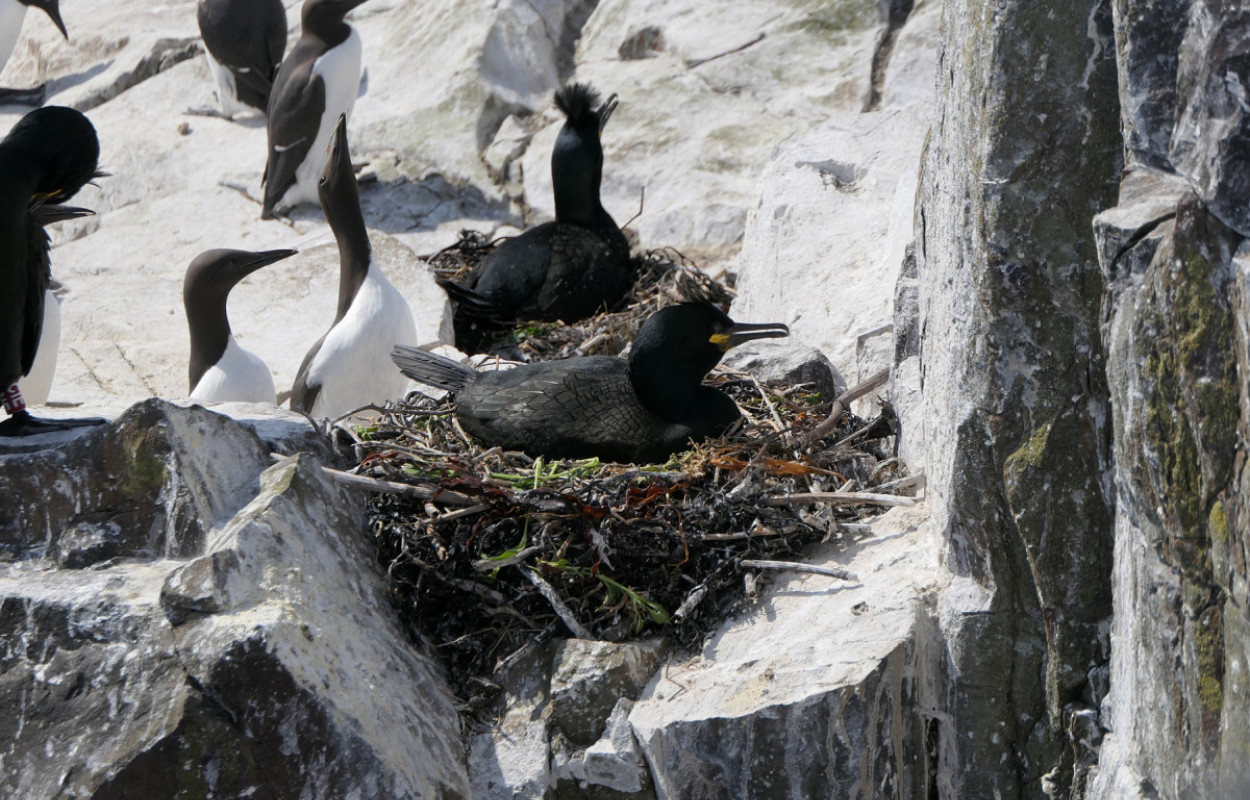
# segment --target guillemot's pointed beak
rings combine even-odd
[[[597,112],[599,120],[599,132],[601,136],[607,123],[619,104],[619,96],[614,92],[600,107]]]
[[[68,33],[60,14],[59,7],[59,0],[52,0],[46,5],[40,6],[47,14],[62,34],[64,38],[68,41]]]
[[[781,323],[734,323],[728,330],[713,334],[709,340],[723,351],[727,351],[732,348],[749,341],[765,338],[778,338],[790,336],[789,327]]]
[[[348,164],[350,169],[350,157],[346,135],[346,116],[341,114],[327,147],[328,158],[319,183],[323,185],[331,182],[343,163]]]
[[[278,249],[251,253],[234,264],[236,271],[236,281],[241,279],[263,267],[297,254],[298,250],[290,249]]]

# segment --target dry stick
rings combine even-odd
[[[534,571],[527,568],[521,568],[522,573],[538,590],[548,602],[561,620],[576,638],[594,640],[595,636],[578,621],[571,611],[563,602],[554,589]]]
[[[849,505],[862,504],[873,504],[885,506],[898,506],[911,507],[917,503],[913,498],[895,495],[860,492],[832,492],[828,493],[799,493],[765,497],[758,500],[759,504],[767,506],[785,506],[809,504]]]
[[[836,427],[837,423],[848,404],[882,386],[889,380],[889,369],[883,369],[856,386],[847,390],[835,400],[831,408],[829,416],[805,435],[799,445],[800,449],[807,449],[812,443],[826,435]]]
[[[685,621],[689,615],[698,605],[704,598],[708,592],[708,588],[706,584],[701,584],[691,591],[676,610],[672,616],[672,623],[679,624]]]
[[[907,488],[915,486],[922,487],[926,484],[926,477],[924,472],[920,471],[913,475],[897,479],[874,487],[876,491],[880,492],[887,489],[894,489]]]
[[[406,494],[427,500],[436,499],[453,505],[469,506],[481,504],[477,499],[456,491],[439,489],[433,487],[381,480],[353,474],[322,466],[323,471],[335,481],[348,486],[386,494]]]
[[[851,572],[838,568],[790,562],[757,560],[744,559],[740,562],[743,567],[749,568],[785,571],[794,571],[822,575],[848,581],[858,581],[857,577]]]

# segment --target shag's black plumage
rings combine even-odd
[[[34,110],[21,119],[0,144],[0,392],[8,389],[30,371],[38,348],[44,313],[45,292],[51,278],[48,238],[41,225],[87,213],[84,209],[59,208],[96,175],[100,146],[93,126],[83,114],[70,108],[51,106]]]
[[[456,304],[457,338],[461,344],[475,344],[470,331],[483,322],[509,322],[522,319],[574,321],[588,317],[620,300],[632,285],[628,242],[613,218],[602,206],[600,196],[603,162],[600,134],[617,105],[615,95],[600,105],[599,93],[587,84],[573,83],[556,92],[555,104],[567,116],[551,155],[556,219],[502,242],[470,275],[465,285],[443,284]]]
[[[599,458],[621,462],[647,463],[661,461],[693,441],[724,433],[741,415],[729,396],[701,382],[728,349],[748,340],[789,335],[784,324],[738,324],[714,307],[704,303],[689,303],[660,309],[643,324],[628,358],[590,357],[526,365],[503,371],[479,371],[426,351],[397,346],[392,357],[408,378],[455,393],[457,418],[465,430],[486,444],[554,458]]]

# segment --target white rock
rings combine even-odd
[[[912,241],[912,214],[920,151],[927,124],[908,109],[898,109],[867,114],[838,114],[812,132],[781,145],[765,176],[758,205],[751,214],[740,260],[739,296],[730,313],[735,319],[780,321],[791,325],[792,337],[825,352],[851,386],[892,363],[893,294],[906,246]]]
[[[920,777],[909,760],[923,748],[917,709],[908,709],[899,688],[913,669],[912,657],[928,633],[923,620],[930,596],[940,591],[949,578],[937,561],[939,546],[927,524],[927,508],[895,509],[873,522],[874,535],[831,557],[832,563],[858,575],[858,585],[818,575],[784,576],[760,598],[758,607],[727,623],[696,658],[663,668],[630,714],[630,722],[646,756],[660,797],[715,796],[714,787],[732,786],[741,796],[804,797],[855,796],[850,786],[893,780],[899,797],[910,797]]]

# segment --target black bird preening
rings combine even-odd
[[[227,249],[213,249],[200,254],[191,262],[184,279],[183,299],[190,334],[189,397],[201,401],[234,401],[268,403],[276,403],[276,390],[271,372],[261,359],[238,345],[233,335],[227,313],[227,303],[230,291],[245,277],[262,268],[296,254],[295,250],[286,249],[258,252]]]
[[[644,463],[661,461],[693,441],[723,434],[741,415],[732,398],[701,381],[729,348],[753,339],[788,336],[788,327],[779,323],[739,324],[708,303],[688,303],[661,309],[644,321],[627,360],[611,357],[588,357],[525,365],[502,371],[479,371],[437,355],[413,348],[397,347],[391,357],[408,378],[455,393],[457,417],[464,429],[488,446],[500,446],[552,458],[600,458],[622,462]]]
[[[68,40],[68,34],[59,11],[59,0],[0,0],[0,71],[6,65],[17,43],[28,7],[35,7],[44,11],[64,37]],[[39,106],[43,103],[46,96],[46,85],[42,84],[30,89],[0,88],[0,102]]]
[[[278,212],[299,204],[319,202],[318,183],[328,159],[328,145],[340,116],[350,116],[361,82],[361,40],[354,28],[346,22],[345,15],[366,0],[306,0],[301,12],[301,34],[290,54],[283,61],[274,82],[267,111],[268,157],[263,177],[264,191],[262,219],[270,219]]]
[[[281,0],[198,0],[197,20],[223,112],[229,116],[252,110],[266,111],[272,86],[284,54],[287,40],[286,15]]]
[[[600,193],[604,158],[600,135],[618,104],[615,94],[600,105],[599,94],[587,84],[575,83],[565,86],[555,94],[555,104],[567,117],[554,146],[551,163],[556,219],[502,242],[470,275],[465,286],[443,283],[450,296],[456,301],[457,340],[472,341],[471,330],[475,324],[521,320],[576,321],[590,316],[620,300],[632,285],[628,242],[616,222],[601,204]]]
[[[66,202],[97,174],[99,143],[93,126],[86,117],[74,109],[52,106],[35,110],[24,116],[0,143],[0,386],[10,418],[0,425],[0,435],[22,435],[64,427],[65,423],[46,423],[35,419],[26,411],[17,384],[31,370],[41,336],[45,298],[50,276],[49,242],[41,224],[81,214],[83,209],[51,209]]]

